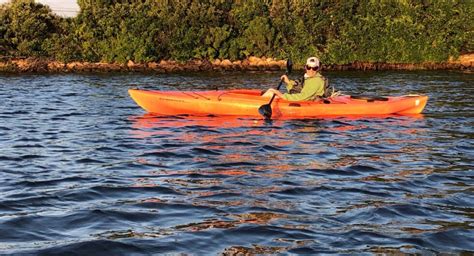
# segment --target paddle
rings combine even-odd
[[[272,113],[272,111],[271,104],[274,99],[276,95],[274,94],[271,99],[269,103],[264,105],[260,106],[258,110],[261,115],[266,119],[271,119]],[[291,73],[292,71],[292,63],[291,59],[288,59],[286,65],[286,70],[285,74],[287,75]],[[283,83],[283,80],[280,80],[280,82],[277,88],[277,90],[279,90]]]

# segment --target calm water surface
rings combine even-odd
[[[250,88],[266,88],[277,85],[280,73],[236,73],[159,75],[137,74],[79,74],[0,76],[0,254],[126,254],[183,253],[201,255],[248,253],[254,254],[375,253],[474,253],[474,75],[460,72],[439,71],[435,72],[370,72],[326,73],[332,84],[345,92],[383,95],[428,94],[430,99],[423,116],[413,117],[393,116],[382,118],[334,118],[303,120],[276,120],[271,123],[258,119],[211,117],[160,117],[148,115],[129,98],[127,90],[134,87],[167,90]]]

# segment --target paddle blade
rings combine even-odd
[[[270,104],[266,104],[261,106],[260,106],[258,110],[261,115],[267,119],[270,119],[272,115],[272,110]]]
[[[291,74],[292,72],[292,70],[293,64],[291,59],[288,59],[286,65],[287,63],[286,70],[287,74]]]

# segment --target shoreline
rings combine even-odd
[[[286,60],[276,60],[272,58],[265,58],[252,57],[241,61],[219,60],[210,61],[206,60],[193,60],[185,62],[169,61],[163,60],[159,62],[137,63],[129,61],[125,64],[97,62],[99,63],[83,62],[63,62],[39,58],[22,58],[0,59],[0,73],[73,73],[77,72],[81,73],[128,72],[150,72],[161,73],[211,71],[274,71],[285,70],[286,64]],[[474,53],[461,55],[457,60],[452,60],[442,63],[418,63],[414,64],[404,63],[397,64],[391,63],[375,63],[355,62],[350,64],[340,65],[323,65],[323,70],[328,71],[335,71],[358,70],[362,71],[393,70],[458,70],[472,72],[474,71]],[[302,65],[295,65],[295,69],[303,69]]]

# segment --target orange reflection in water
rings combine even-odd
[[[140,116],[132,116],[128,118],[133,122],[132,128],[136,129],[131,132],[139,138],[146,138],[155,135],[171,134],[168,129],[156,130],[156,128],[180,128],[196,126],[200,126],[210,128],[228,129],[233,128],[255,128],[269,125],[266,121],[262,119],[253,117],[217,116],[159,116],[147,113]],[[379,120],[393,118],[390,123],[394,126],[408,125],[425,117],[421,114],[417,115],[404,115],[401,119],[398,115],[375,116],[362,116],[334,117],[328,116],[318,119],[307,119],[310,120],[337,120],[347,122],[347,124],[331,128],[331,130],[338,131],[350,131],[369,127],[369,125],[354,125],[348,124],[361,120],[371,120],[369,119]],[[310,125],[298,128],[302,132],[316,132],[322,128]],[[271,126],[280,126],[283,122],[296,119],[277,119],[271,121]],[[260,130],[250,129],[247,135],[264,135]],[[410,133],[417,132],[417,129],[406,129],[405,132]],[[278,133],[278,130],[272,130],[267,133]],[[146,129],[154,129],[151,131]]]
[[[132,116],[128,119],[133,121],[132,128],[136,129],[131,132],[139,138],[145,138],[156,135],[171,134],[168,128],[180,128],[196,126],[200,126],[210,128],[217,128],[222,129],[242,127],[253,127],[265,125],[265,121],[261,119],[241,118],[223,116],[213,117],[215,116],[205,117],[194,116],[192,117],[168,117],[158,116],[149,113],[139,116]],[[155,128],[165,128],[159,131]],[[153,129],[151,131],[147,129]]]
[[[333,131],[339,136],[343,136],[342,144],[337,138],[326,145],[330,148],[346,148],[348,138],[351,146],[391,145],[383,152],[388,153],[393,150],[389,147],[395,146],[394,153],[399,151],[403,154],[418,154],[426,151],[421,136],[398,136],[398,134],[416,135],[424,131],[419,128],[413,128],[414,123],[422,119],[422,115],[407,117],[386,116],[388,122],[379,122],[383,117],[377,116],[375,121],[369,124],[365,122],[357,123],[360,119],[367,120],[369,117],[351,117],[337,118],[341,125],[318,125],[319,121],[311,121],[306,125],[301,125],[291,130],[281,129],[283,120],[276,120],[269,129],[264,120],[232,117],[162,117],[149,114],[145,114],[141,116],[131,117],[135,129],[131,132],[142,139],[159,135],[164,135],[180,141],[183,145],[192,145],[207,150],[220,150],[221,155],[213,155],[213,162],[222,165],[230,165],[244,161],[256,163],[262,163],[252,167],[253,171],[262,172],[258,175],[273,178],[282,177],[287,172],[307,168],[317,169],[326,168],[342,168],[358,164],[359,160],[376,162],[385,161],[398,161],[398,154],[373,155],[369,156],[353,155],[346,155],[336,160],[331,161],[314,159],[302,165],[288,164],[285,160],[291,152],[299,151],[313,154],[324,153],[328,149],[315,147],[310,143],[298,143],[297,149],[292,147],[293,142],[291,134],[297,134],[303,141],[307,135],[308,140],[313,140],[315,135],[321,130]],[[274,147],[285,147],[290,150],[283,150],[273,154],[252,154],[247,152],[256,150],[253,145],[270,145]],[[242,175],[254,175],[245,170],[226,170],[230,166],[226,166],[220,171]],[[192,130],[194,126],[203,128],[205,132],[184,132],[176,131],[176,128],[187,128]],[[198,162],[207,162],[207,158],[195,155],[191,161]],[[388,134],[392,132],[393,136],[373,136],[380,131]],[[225,152],[229,145],[234,144],[239,141],[243,145],[232,145],[230,152]],[[352,138],[349,132],[358,130],[357,138]],[[145,159],[141,159],[141,161],[151,164]],[[258,143],[254,143],[257,139]]]
[[[359,118],[367,121],[367,117],[346,117],[338,120],[340,125],[330,126],[311,122],[307,126],[301,125],[290,131],[284,129],[280,129],[282,120],[275,121],[272,125],[275,129],[268,127],[264,120],[229,117],[161,117],[148,114],[144,115],[130,118],[133,122],[133,128],[132,133],[139,138],[146,138],[158,135],[166,135],[178,140],[183,144],[192,143],[198,147],[208,150],[222,150],[221,154],[213,156],[213,162],[223,166],[209,170],[202,170],[192,171],[188,170],[176,171],[175,175],[183,175],[197,173],[204,175],[251,176],[274,178],[282,178],[286,173],[303,169],[338,169],[356,165],[361,161],[380,162],[399,162],[399,154],[421,154],[427,151],[421,136],[412,136],[423,132],[423,128],[413,128],[415,122],[423,118],[421,114],[413,117],[392,118],[382,122],[378,121],[371,123],[364,122],[358,123]],[[307,135],[310,140],[322,129],[330,131],[335,131],[337,135],[344,136],[355,130],[359,130],[357,136],[350,140],[351,146],[361,146],[385,144],[395,146],[393,150],[389,147],[383,151],[388,154],[378,155],[349,154],[330,161],[314,159],[298,165],[284,161],[293,150],[315,154],[326,151],[324,148],[316,148],[310,143],[299,143],[297,149],[290,146],[295,142],[288,136],[288,132]],[[274,147],[287,147],[291,150],[284,150],[274,153],[250,154],[248,149],[255,145],[270,145]],[[388,177],[382,174],[362,178],[374,181],[396,182],[403,178],[404,174],[394,175],[400,177]],[[232,164],[242,162],[261,163],[250,168],[238,169],[230,168]],[[178,132],[176,128],[189,128],[194,126],[209,130],[209,132]],[[347,147],[347,140],[341,143],[336,139],[326,145],[330,148],[342,148]],[[386,136],[374,137],[375,132],[394,133],[394,136]],[[177,185],[185,185],[188,181],[168,180],[167,182]],[[196,156],[190,161],[205,162],[209,160],[203,157]],[[228,145],[237,141],[244,145],[233,145],[229,152],[224,152]],[[262,193],[274,191],[274,188],[261,188],[260,192],[254,191],[254,193]],[[201,192],[195,196],[212,196],[215,192]],[[170,175],[170,171],[161,170],[156,172],[157,175]],[[137,161],[148,164],[152,164],[144,158]],[[403,138],[397,134],[404,134],[411,135]],[[137,182],[144,186],[152,186],[149,184]],[[257,144],[252,142],[258,140]],[[258,129],[264,127],[268,129]],[[211,129],[216,129],[214,133]],[[394,153],[389,153],[395,149]]]
[[[212,155],[213,162],[220,165],[229,165],[243,161],[248,162],[264,163],[271,159],[271,155],[248,153],[251,146],[253,151],[258,150],[259,144],[268,145],[272,145],[272,147],[286,147],[294,142],[284,134],[278,134],[279,130],[266,126],[265,120],[228,117],[191,117],[187,118],[177,117],[162,117],[149,114],[130,118],[133,122],[131,133],[135,136],[142,139],[146,139],[150,138],[158,140],[165,138],[170,138],[185,147],[189,144],[189,150],[219,150],[218,154]],[[209,160],[204,157],[195,154],[192,160],[194,162],[205,162]],[[154,164],[141,157],[138,161],[147,164]],[[269,134],[280,137],[278,139],[270,138]],[[240,175],[248,174],[241,170],[237,170]],[[231,145],[232,149],[227,152],[224,151]],[[280,152],[279,155],[287,154],[285,152]],[[286,166],[279,166],[281,170]],[[199,129],[194,131],[194,126]],[[277,122],[273,124],[278,126]],[[258,129],[264,127],[267,129]]]

